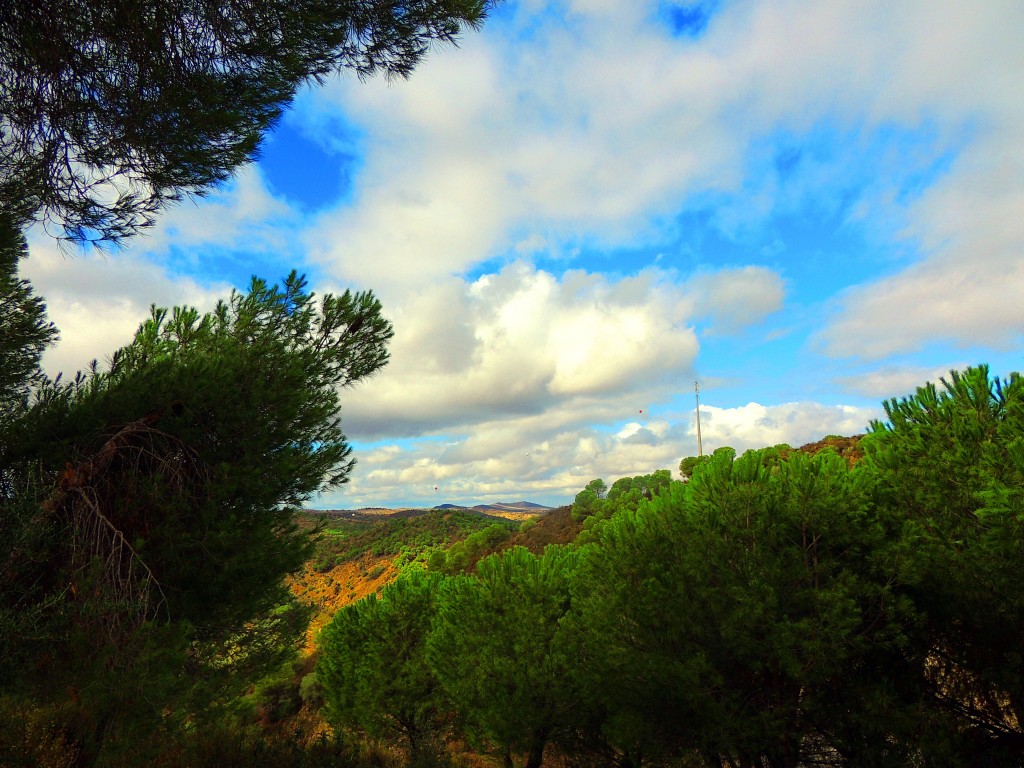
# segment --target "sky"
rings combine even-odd
[[[408,81],[338,77],[303,91],[263,145],[262,158],[206,197],[166,211],[152,232],[114,253],[66,255],[40,232],[33,232],[24,269],[61,331],[61,342],[43,357],[48,373],[72,372],[126,344],[152,304],[209,307],[256,275],[275,281],[297,268],[318,293],[373,289],[395,328],[390,365],[342,394],[342,419],[358,462],[349,483],[310,500],[315,509],[527,501],[554,506],[570,503],[587,482],[672,469],[698,451],[694,384],[699,381],[702,447],[746,449],[860,433],[884,414],[882,403],[968,364],[988,363],[999,376],[1022,369],[1024,323],[1024,2],[993,0],[734,0],[676,3],[653,0],[506,0],[479,30],[432,51]]]

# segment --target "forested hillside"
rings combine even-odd
[[[984,367],[959,373],[910,397],[886,403],[887,418],[861,439],[829,438],[798,451],[782,445],[739,455],[727,448],[693,464],[686,482],[667,473],[588,484],[571,509],[583,529],[572,545],[552,544],[537,554],[518,546],[483,559],[473,574],[414,568],[374,596],[340,611],[319,637],[316,673],[328,720],[337,731],[398,744],[414,765],[451,760],[451,749],[469,747],[504,763],[534,768],[545,763],[776,766],[821,765],[1019,765],[1024,755],[1020,706],[1024,688],[1018,641],[1022,620],[1020,553],[1024,503],[1024,381],[992,379]]]
[[[8,725],[0,742],[3,764],[35,766],[430,765],[582,766],[1019,765],[1024,756],[1021,704],[1024,684],[1018,641],[1024,622],[1020,560],[1024,511],[1024,379],[995,379],[981,366],[885,404],[887,419],[852,439],[831,436],[798,449],[778,445],[738,455],[728,447],[652,474],[588,483],[573,504],[519,524],[459,509],[426,510],[370,520],[299,513],[293,535],[313,541],[304,568],[288,580],[291,592],[245,635],[223,641],[248,654],[213,677],[160,681],[182,665],[175,625],[151,619],[143,647],[126,647],[87,671],[78,663],[58,676],[48,655],[7,657],[8,691],[0,698]],[[115,698],[112,686],[146,662],[146,676]],[[163,709],[144,706],[142,682],[159,695]],[[30,648],[8,635],[9,648]]]
[[[304,513],[299,516],[300,525],[314,537],[314,555],[302,571],[290,580],[292,593],[315,610],[307,636],[307,648],[312,651],[315,634],[338,609],[368,595],[376,593],[411,567],[424,567],[429,557],[446,557],[449,547],[463,541],[474,551],[492,547],[510,536],[519,524],[460,509],[414,510],[391,515],[353,516]]]

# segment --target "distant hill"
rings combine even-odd
[[[553,508],[527,501],[511,502],[512,503],[500,502],[488,504],[480,504],[469,507],[462,505],[447,503],[434,506],[433,509],[470,509],[489,514],[506,512],[535,515],[547,513]]]
[[[372,507],[356,509],[335,509],[305,510],[308,514],[358,520],[367,520],[391,517],[417,517],[430,510],[464,510],[492,516],[521,519],[526,516],[535,516],[547,514],[555,508],[527,501],[500,502],[470,506],[448,503],[438,504],[428,509]]]
[[[865,435],[859,434],[848,437],[835,435],[830,435],[818,441],[801,446],[798,450],[805,453],[815,454],[823,450],[830,449],[836,452],[852,466],[865,455],[860,444]]]
[[[508,517],[520,518],[526,516],[533,516],[542,515],[550,512],[552,508],[530,502],[522,501],[523,502],[505,503],[500,502],[491,504],[482,504],[472,507],[473,510],[487,514]]]
[[[549,511],[537,519],[536,523],[512,535],[512,537],[498,547],[499,551],[515,546],[523,546],[535,554],[541,555],[548,544],[568,544],[574,541],[583,528],[584,520],[574,520],[571,513],[572,506],[563,506]]]

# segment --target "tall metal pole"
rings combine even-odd
[[[703,457],[702,447],[700,419],[699,402],[699,388],[698,383],[696,380],[694,384],[695,389],[696,411],[696,419],[698,443],[698,455]]]

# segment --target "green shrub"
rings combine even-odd
[[[305,705],[317,710],[322,707],[324,702],[324,690],[315,671],[304,676],[301,681],[299,687],[299,694],[302,701]]]

